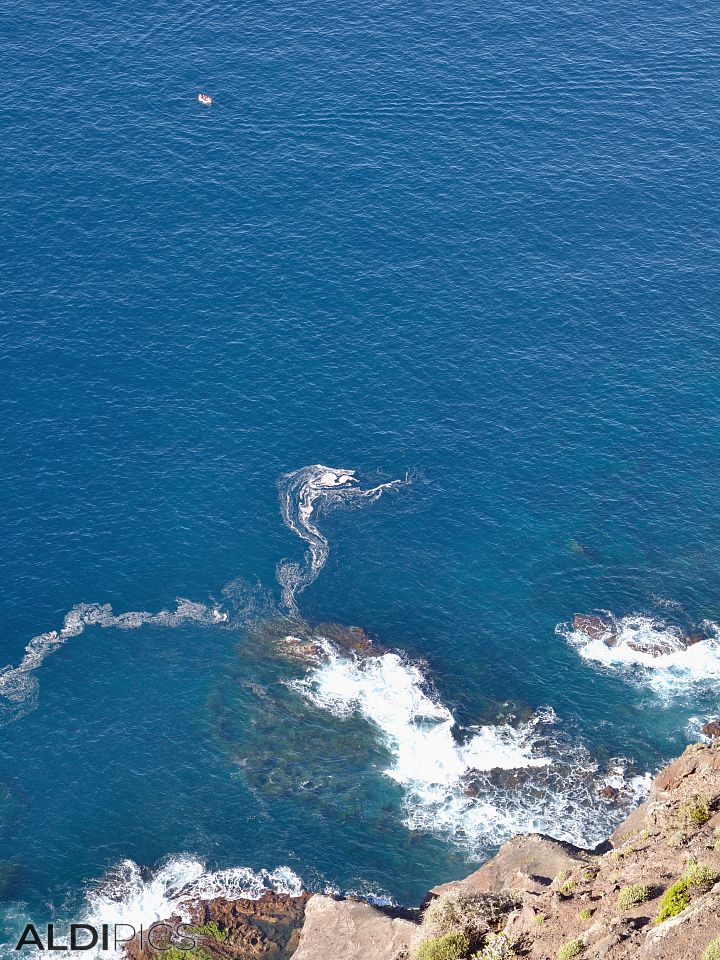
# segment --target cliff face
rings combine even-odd
[[[197,960],[395,960],[501,960],[519,956],[534,960],[569,960],[573,957],[607,960],[720,960],[720,743],[693,745],[656,777],[649,800],[637,809],[601,848],[590,852],[537,835],[515,837],[502,847],[496,857],[467,878],[432,889],[417,920],[404,919],[360,901],[315,895],[293,898],[269,893],[259,901],[212,901],[195,905],[198,929],[207,931],[195,953]],[[130,946],[131,960],[148,960]]]
[[[494,859],[465,880],[434,889],[434,895],[513,893],[518,904],[504,919],[503,929],[515,943],[515,955],[540,960],[577,957],[611,960],[701,960],[709,943],[720,936],[720,745],[714,746],[694,745],[656,777],[649,800],[633,812],[611,837],[603,852],[589,852],[539,836],[517,837],[505,844]]]

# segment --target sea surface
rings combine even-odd
[[[720,159],[720,5],[716,2],[382,2],[110,3],[10,0],[1,11],[0,426],[0,665],[0,940],[7,945],[26,920],[157,919],[191,892],[330,888],[417,905],[430,885],[469,873],[515,830],[537,829],[588,844],[597,843],[647,790],[647,776],[681,749],[718,710],[720,590]],[[285,660],[262,631],[292,613],[300,621],[362,625],[388,653],[356,661],[332,648],[316,665]],[[563,627],[577,612],[611,611],[626,636],[702,629],[706,638],[692,653],[649,662],[626,646],[608,656]],[[609,783],[621,792],[614,802],[597,795]]]

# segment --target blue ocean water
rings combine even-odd
[[[678,690],[581,657],[556,627],[576,613],[602,609],[690,626],[717,620],[720,589],[718,306],[718,5],[714,3],[373,3],[64,4],[49,1],[3,7],[2,270],[0,596],[2,663],[18,666],[32,637],[56,629],[77,603],[111,603],[115,612],[174,609],[176,596],[228,613],[223,623],[146,624],[132,630],[92,627],[69,639],[36,669],[36,701],[0,731],[4,900],[11,915],[74,916],[87,889],[123,858],[151,867],[180,854],[201,858],[211,869],[291,867],[307,884],[380,893],[417,905],[429,885],[468,872],[495,844],[409,826],[411,794],[383,772],[392,761],[393,737],[361,712],[322,710],[282,683],[303,671],[274,659],[253,639],[252,626],[279,600],[278,561],[301,560],[306,546],[282,521],[277,484],[282,475],[314,463],[355,471],[364,489],[407,475],[412,481],[360,509],[325,510],[317,521],[330,546],[328,561],[297,602],[307,620],[357,624],[422,667],[433,701],[452,711],[458,741],[511,703],[515,712],[554,710],[557,734],[600,765],[624,757],[629,776],[651,770],[681,749],[699,720],[717,710],[716,673]],[[196,101],[200,89],[215,97],[209,110]]]

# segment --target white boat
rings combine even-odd
[[[198,99],[200,103],[206,106],[210,106],[213,102],[212,97],[204,93],[198,93]]]

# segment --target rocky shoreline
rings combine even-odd
[[[500,960],[516,957],[531,960],[569,960],[573,957],[604,960],[711,960],[720,957],[720,739],[692,745],[656,777],[649,797],[598,849],[586,850],[539,835],[516,836],[503,845],[494,858],[468,877],[432,888],[419,911],[384,908],[356,899],[304,893],[296,897],[268,892],[257,900],[213,900],[193,902],[190,909],[198,946],[165,954],[171,960],[466,960]],[[127,960],[147,960],[158,955],[132,942],[126,949]]]

